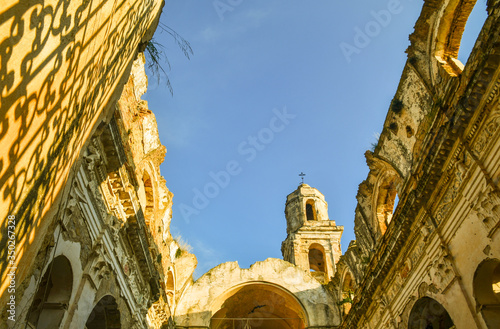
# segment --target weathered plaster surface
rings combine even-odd
[[[177,324],[181,326],[208,326],[212,315],[216,313],[220,304],[216,302],[218,298],[239,285],[264,282],[276,285],[288,291],[298,299],[306,311],[309,321],[309,326],[329,326],[338,325],[340,320],[337,308],[332,297],[326,289],[306,271],[283,260],[270,258],[264,261],[255,263],[248,269],[241,269],[236,262],[224,263],[212,269],[201,277],[185,291],[182,298],[175,311],[175,319]]]

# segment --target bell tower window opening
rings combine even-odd
[[[316,214],[314,205],[314,201],[310,200],[309,199],[306,203],[306,217],[307,221],[315,221],[316,219]]]
[[[324,249],[321,245],[317,244],[312,244],[309,249],[308,257],[309,259],[310,271],[315,272],[325,272],[325,262]]]

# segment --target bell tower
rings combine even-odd
[[[343,230],[343,226],[336,226],[335,221],[329,219],[328,214],[328,206],[323,195],[316,189],[306,184],[302,183],[296,190],[287,196],[285,210],[285,214],[287,222],[287,238],[282,243],[281,249],[284,260],[298,266],[307,271],[310,271],[314,278],[323,283],[327,283],[335,273],[335,268],[341,254],[340,240]]]

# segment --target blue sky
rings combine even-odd
[[[409,44],[408,37],[420,12],[423,1],[418,0],[360,1],[209,0],[167,0],[161,19],[162,23],[172,28],[190,42],[194,52],[190,60],[186,59],[169,36],[158,30],[154,38],[164,46],[172,68],[168,73],[174,89],[174,97],[170,96],[164,82],[150,78],[149,91],[144,97],[157,118],[162,143],[167,146],[167,154],[161,170],[169,188],[175,194],[171,230],[174,236],[180,235],[193,247],[192,251],[198,258],[197,277],[222,262],[237,261],[244,268],[269,257],[282,258],[280,244],[286,237],[286,223],[284,212],[286,196],[300,184],[299,172],[306,172],[305,182],[323,193],[329,205],[329,217],[344,228],[342,247],[344,251],[354,237],[353,226],[357,187],[368,175],[364,154],[376,140],[397,87],[406,58],[405,51]],[[480,1],[466,29],[459,59],[465,60],[485,17],[485,4]]]

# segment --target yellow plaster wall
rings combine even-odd
[[[24,1],[4,0],[0,5],[0,199],[1,247],[7,244],[7,215],[16,215],[17,270],[16,281],[21,283],[41,244],[47,228],[54,222],[60,196],[71,172],[72,167],[86,141],[101,121],[111,114],[123,86],[128,79],[132,62],[136,56],[140,44],[150,39],[156,27],[164,0],[88,0],[76,1],[64,0]],[[0,295],[6,299],[4,292],[8,284],[5,277],[8,264],[2,261]],[[7,248],[0,248],[0,259],[5,260]]]

